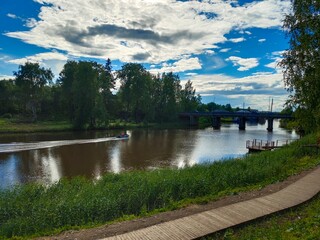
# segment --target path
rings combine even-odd
[[[320,168],[318,168],[307,175],[283,189],[275,193],[265,196],[237,203],[222,207],[174,220],[152,226],[120,235],[102,239],[105,240],[118,240],[145,239],[150,240],[159,239],[195,239],[242,223],[286,209],[300,204],[311,199],[313,197],[320,192]]]

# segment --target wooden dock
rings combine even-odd
[[[251,141],[249,139],[246,143],[246,147],[249,151],[249,153],[253,152],[270,151],[277,148],[280,148],[287,145],[291,143],[296,140],[291,139],[289,140],[275,140],[277,141],[261,140],[255,139]]]
[[[139,240],[144,239],[149,240],[160,239],[179,239],[183,240],[196,239],[224,229],[256,219],[273,213],[293,207],[311,199],[313,197],[320,192],[320,169],[319,167],[296,182],[277,192],[269,195],[215,209],[175,220],[163,223],[117,236],[106,238],[103,240]]]

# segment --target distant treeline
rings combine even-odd
[[[169,122],[176,121],[178,112],[189,111],[210,111],[218,109],[232,110],[230,104],[224,106],[213,103],[205,104],[201,103],[201,96],[197,94],[190,80],[182,87],[178,75],[171,73],[166,73],[154,75],[147,71],[141,64],[133,63],[124,64],[120,70],[112,71],[111,62],[109,58],[104,65],[90,61],[68,61],[64,66],[57,80],[53,82],[54,76],[51,70],[43,68],[37,63],[28,62],[19,66],[18,72],[14,72],[15,79],[0,81],[0,116],[9,117],[17,115],[31,121],[36,121],[40,118],[45,119],[69,119],[73,124],[75,128],[94,128],[107,126],[110,120],[119,119],[134,122]],[[120,88],[115,92],[116,80],[120,80]]]

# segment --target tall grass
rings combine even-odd
[[[285,179],[290,175],[319,164],[320,160],[314,149],[301,147],[304,143],[315,143],[315,136],[310,136],[285,148],[272,152],[266,152],[256,155],[251,155],[242,159],[224,161],[177,170],[136,171],[119,174],[108,174],[96,181],[92,181],[81,178],[77,178],[70,180],[63,179],[49,187],[33,184],[18,186],[12,189],[0,191],[0,238],[9,238],[15,236],[27,236],[47,234],[66,229],[88,226],[94,226],[125,217],[131,215],[140,215],[161,210],[169,210],[182,205],[186,202],[199,199],[203,201],[213,199],[224,194],[236,193],[241,190],[257,187]]]
[[[48,132],[65,131],[69,131],[73,129],[72,125],[69,122],[65,121],[40,121],[36,123],[27,123],[21,122],[20,123],[18,119],[8,119],[0,118],[0,133],[19,133],[40,132]]]

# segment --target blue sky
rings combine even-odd
[[[51,68],[57,78],[66,60],[93,60],[103,63],[107,57],[112,60],[114,70],[120,69],[125,62],[137,62],[143,64],[151,73],[172,72],[179,74],[182,84],[190,79],[204,102],[214,101],[220,104],[229,103],[233,106],[244,106],[268,111],[269,98],[274,98],[274,109],[281,110],[288,95],[283,85],[281,69],[277,65],[283,53],[288,47],[288,41],[282,28],[282,20],[291,9],[290,0],[184,0],[65,0],[0,0],[0,79],[12,78],[19,65],[27,61],[36,62],[47,68]]]

